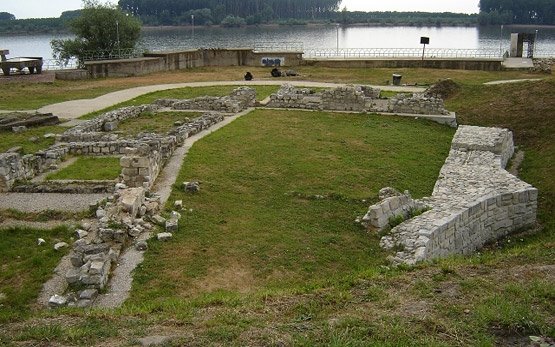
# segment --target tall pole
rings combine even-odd
[[[195,34],[195,30],[194,32],[195,27],[194,20],[194,16],[192,13],[191,17],[192,29],[192,38],[194,41]]]
[[[120,21],[116,20],[116,26],[117,42],[118,56],[119,58],[120,52],[120,46],[119,29],[119,22]]]
[[[339,26],[340,26],[337,22],[336,27],[336,50],[338,56],[339,53]]]
[[[534,55],[536,50],[537,44],[538,33],[538,29],[535,30],[534,46],[534,48],[533,46],[534,50],[533,55]]]
[[[503,25],[501,25],[500,28],[499,45],[500,43],[500,55],[502,59],[503,56],[502,42],[503,30]]]

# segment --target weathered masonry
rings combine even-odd
[[[417,201],[420,207],[427,206],[430,210],[410,219],[391,229],[390,233],[381,239],[380,245],[386,249],[401,248],[391,259],[394,263],[414,264],[419,261],[456,254],[469,254],[490,242],[522,229],[533,226],[536,221],[538,190],[527,183],[522,181],[503,169],[514,153],[512,134],[508,129],[460,126],[454,137],[450,153],[440,173],[431,197]],[[383,227],[383,222],[403,210],[399,199],[393,206],[387,199],[378,204],[371,206],[365,218],[366,223],[378,228]],[[415,203],[410,199],[404,199],[407,205]]]

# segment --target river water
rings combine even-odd
[[[430,37],[429,48],[484,49],[505,51],[509,49],[511,32],[537,32],[536,50],[542,52],[555,53],[555,27],[500,27],[383,27],[351,26],[345,27],[329,25],[327,26],[276,26],[233,28],[194,27],[143,28],[139,47],[145,50],[154,51],[193,49],[202,47],[209,48],[229,48],[267,46],[279,48],[287,45],[305,49],[366,48],[420,48],[420,36]],[[41,34],[0,36],[0,49],[10,49],[10,57],[23,56],[41,56],[49,60],[53,55],[49,44],[52,39],[69,38],[71,35]]]

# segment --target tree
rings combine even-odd
[[[16,18],[13,14],[6,12],[0,12],[0,20],[15,20]]]
[[[111,56],[109,52],[115,50],[133,48],[138,40],[140,35],[141,24],[139,20],[132,16],[130,16],[115,6],[101,4],[96,0],[83,0],[84,7],[80,16],[71,21],[69,25],[72,32],[76,35],[76,39],[56,40],[52,40],[51,45],[53,49],[55,59],[66,64],[71,58],[77,58],[82,66],[84,59],[89,52],[94,52],[96,57],[101,59]]]

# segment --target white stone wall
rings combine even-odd
[[[504,168],[514,151],[512,133],[506,129],[461,126],[454,137],[452,149],[441,171],[431,197],[424,200],[431,209],[421,215],[404,222],[391,230],[390,234],[382,238],[380,245],[385,248],[402,247],[402,251],[396,253],[391,260],[395,263],[413,264],[419,261],[456,254],[468,254],[482,247],[487,243],[505,236],[512,232],[532,226],[536,220],[538,190],[507,172]]]

